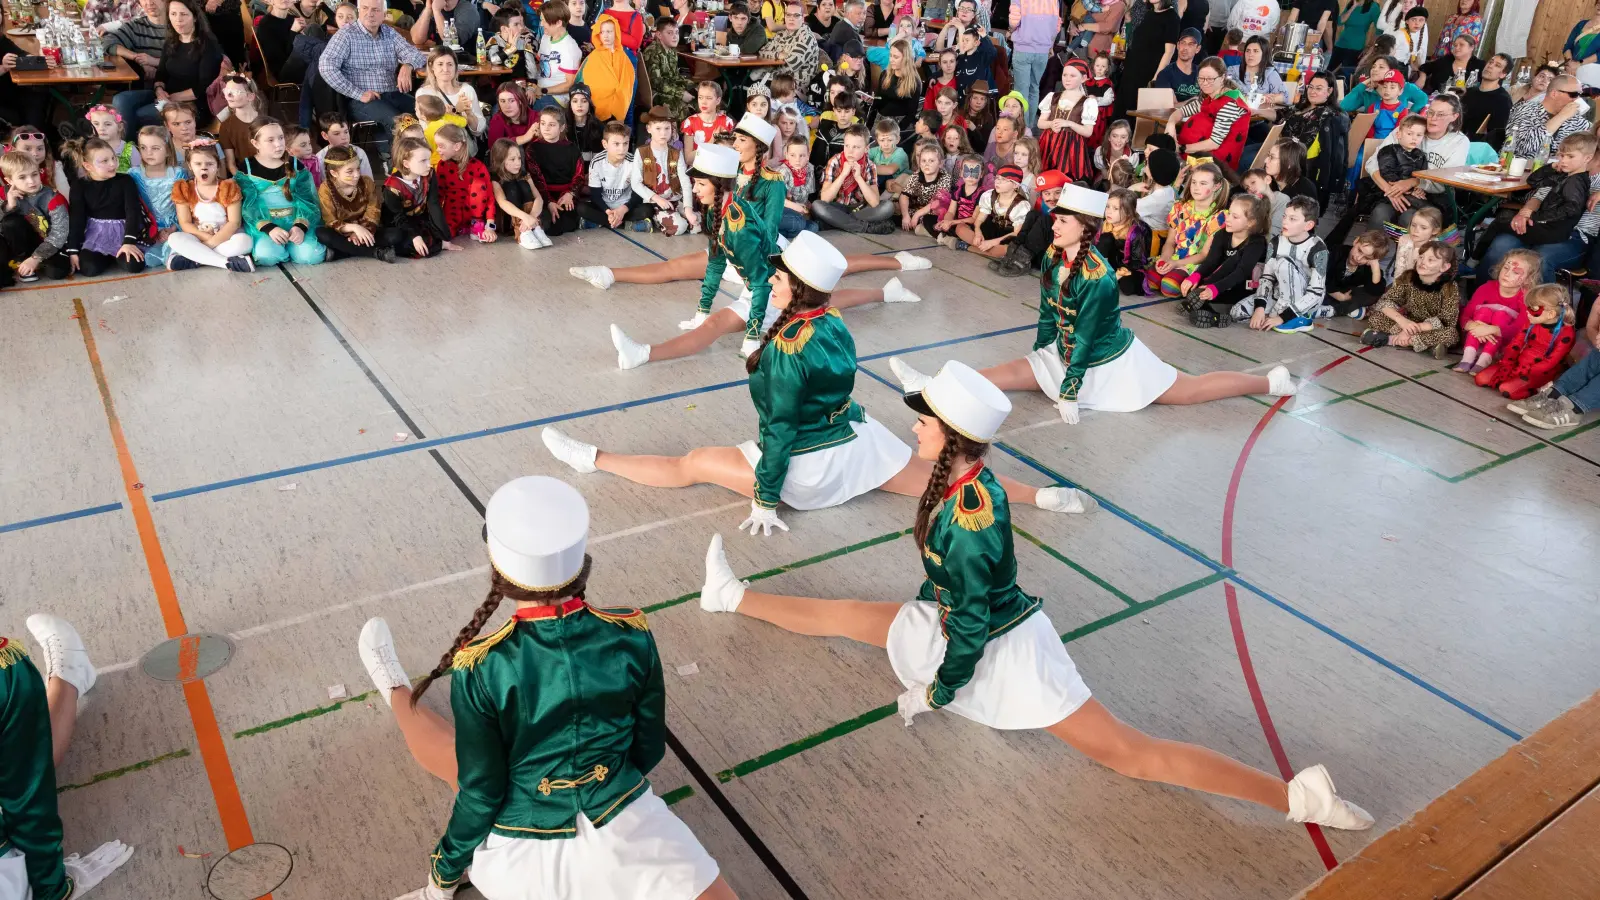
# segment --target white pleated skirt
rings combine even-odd
[[[791,457],[780,497],[784,503],[797,510],[822,509],[840,505],[855,497],[880,487],[906,467],[913,456],[912,449],[881,424],[869,416],[862,422],[851,422],[856,439],[835,446]],[[763,454],[754,440],[741,443],[738,448],[754,470]]]
[[[0,900],[32,900],[32,893],[24,854],[14,847],[0,855]]]
[[[649,789],[598,830],[580,812],[576,836],[560,840],[520,839],[491,834],[474,852],[470,880],[487,900],[694,900],[716,880],[720,869],[687,826]]]
[[[751,307],[751,295],[748,290],[741,292],[740,296],[726,307],[748,323]],[[782,313],[783,310],[774,305],[769,303],[764,313],[763,321],[760,327],[761,334],[765,336],[766,332]],[[726,271],[733,271],[734,267],[730,265]]]
[[[1064,720],[1092,697],[1047,615],[1040,609],[1002,636],[987,644],[970,680],[943,709],[996,729],[1015,730],[1046,728]],[[938,604],[913,600],[903,605],[888,630],[887,651],[896,676],[908,688],[932,683],[946,653],[947,643],[941,631]]]
[[[1167,391],[1177,380],[1177,369],[1159,359],[1136,336],[1129,347],[1116,359],[1087,369],[1077,398],[1081,409],[1117,412],[1131,412],[1145,408]],[[1065,374],[1056,345],[1052,344],[1029,353],[1026,357],[1041,390],[1052,400],[1058,399]]]

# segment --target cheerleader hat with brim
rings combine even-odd
[[[968,439],[982,443],[991,443],[1012,408],[1010,401],[1000,389],[969,366],[958,361],[948,361],[920,392],[907,394],[904,399],[907,405],[920,414],[936,417],[945,425]]]
[[[1069,183],[1063,189],[1056,206],[1053,211],[1058,214],[1066,214],[1079,213],[1096,218],[1103,218],[1109,194]]]
[[[824,293],[831,293],[845,273],[848,264],[843,254],[829,242],[814,232],[802,231],[779,253],[772,256],[771,260],[774,265],[810,287]]]
[[[732,178],[737,176],[739,169],[739,155],[734,149],[715,144],[706,143],[697,149],[691,171],[695,174],[716,178]]]
[[[775,126],[764,119],[751,113],[746,113],[737,124],[735,130],[747,134],[771,148],[777,134],[777,130]]]
[[[532,591],[557,591],[571,584],[583,570],[589,524],[589,512],[585,500],[577,490],[561,480],[544,476],[525,476],[503,485],[491,497],[485,512],[485,537],[492,565],[505,579],[518,587]]]

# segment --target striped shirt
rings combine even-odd
[[[106,31],[103,43],[103,51],[109,54],[114,52],[117,46],[123,47],[133,53],[143,53],[159,59],[163,50],[165,38],[165,28],[142,14]]]
[[[1242,103],[1228,103],[1221,108],[1215,117],[1210,136],[1211,141],[1221,147],[1228,136],[1234,123],[1247,114],[1247,110]],[[1201,113],[1201,97],[1196,97],[1177,107],[1181,120],[1188,120]]]
[[[1513,148],[1516,156],[1529,159],[1536,157],[1541,149],[1547,149],[1549,158],[1553,158],[1561,142],[1570,135],[1589,131],[1593,126],[1581,115],[1572,115],[1550,135],[1546,127],[1553,116],[1544,107],[1541,99],[1530,99],[1517,104],[1510,113],[1506,133],[1515,135]],[[1549,143],[1547,147],[1544,143],[1548,138]]]
[[[381,25],[375,36],[357,22],[342,28],[331,37],[319,61],[319,75],[337,93],[358,100],[367,90],[381,93],[398,91],[396,74],[400,64],[407,64],[416,69],[425,69],[427,57],[394,29],[386,25]]]

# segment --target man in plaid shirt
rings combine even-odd
[[[387,7],[383,0],[358,0],[356,24],[342,28],[331,37],[319,61],[319,75],[333,90],[350,99],[350,116],[353,121],[374,121],[384,134],[379,151],[386,154],[392,138],[392,120],[401,113],[414,113],[415,101],[411,94],[413,70],[426,67],[426,56],[395,30],[384,23]]]

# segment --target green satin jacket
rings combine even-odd
[[[928,703],[935,709],[947,704],[971,678],[988,642],[1012,630],[1040,607],[1040,600],[1021,591],[1016,584],[1017,569],[1008,500],[997,478],[981,463],[955,481],[947,490],[944,503],[935,513],[922,554],[926,577],[917,599],[939,605],[942,633],[947,641],[945,657],[928,689]]]
[[[762,165],[746,185],[737,189],[724,210],[718,231],[710,242],[707,269],[702,285],[699,313],[709,314],[727,264],[731,261],[739,272],[752,296],[745,337],[749,340],[759,339],[770,293],[769,280],[774,272],[770,257],[777,252],[778,224],[784,208],[785,188],[778,174]]]
[[[755,503],[768,509],[777,507],[791,457],[846,443],[856,438],[850,423],[865,421],[864,411],[851,399],[856,371],[856,354],[853,338],[835,309],[826,307],[797,314],[762,352],[758,366],[748,382],[759,423],[758,445],[763,453],[756,467]]]
[[[44,680],[18,640],[0,637],[0,734],[3,738],[3,749],[0,753],[0,855],[12,849],[22,851],[34,900],[63,900],[72,894],[75,885],[65,871],[63,853],[63,828],[58,812],[50,720]]]
[[[1044,256],[1038,324],[1033,348],[1037,350],[1055,344],[1065,374],[1059,394],[1060,400],[1076,401],[1087,369],[1115,360],[1131,346],[1134,336],[1120,321],[1120,296],[1115,275],[1099,252],[1085,242],[1079,252],[1088,255],[1079,275],[1063,284],[1068,271],[1059,250],[1053,246]]]
[[[455,655],[450,701],[455,715],[458,792],[448,825],[432,856],[432,882],[441,889],[457,886],[476,849],[491,833],[518,839],[566,839],[574,836],[580,811],[599,829],[650,788],[646,775],[665,753],[665,697],[662,666],[642,611],[597,609],[577,599],[563,604],[522,609],[495,633],[473,642]]]

